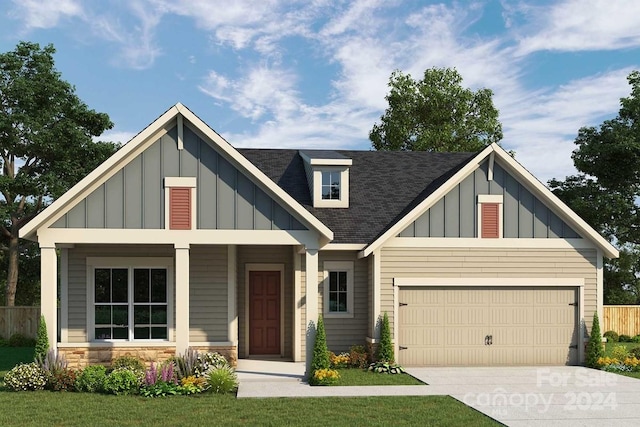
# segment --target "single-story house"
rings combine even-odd
[[[41,249],[42,310],[49,328],[50,345],[76,366],[105,362],[121,354],[136,354],[147,359],[163,360],[190,347],[218,351],[230,359],[267,357],[309,362],[317,317],[323,315],[329,348],[336,352],[378,341],[380,317],[389,314],[397,361],[403,365],[579,365],[584,358],[584,344],[595,311],[601,314],[603,299],[603,257],[618,257],[618,251],[564,204],[502,148],[494,144],[477,153],[390,152],[333,150],[235,149],[186,107],[177,103],[20,230],[21,237],[37,241]]]

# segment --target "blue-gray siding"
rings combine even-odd
[[[153,144],[75,206],[54,224],[54,228],[164,229],[164,177],[197,177],[197,229],[302,230],[306,229],[295,217],[267,194],[261,186],[254,183],[229,160],[219,153],[185,125],[184,130],[184,150],[177,150],[177,131],[175,127]]]
[[[477,237],[477,196],[486,194],[503,195],[503,238],[579,238],[578,234],[496,162],[494,163],[493,180],[489,181],[487,176],[488,162],[484,163],[422,215],[400,233],[399,237],[457,237],[470,238]]]

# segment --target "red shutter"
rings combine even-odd
[[[191,218],[191,188],[174,187],[169,189],[169,209],[170,213],[169,228],[175,230],[188,230],[192,229]]]
[[[499,238],[499,203],[482,203],[481,206],[482,211],[481,213],[482,217],[481,232],[481,238]]]

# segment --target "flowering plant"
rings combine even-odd
[[[341,378],[337,370],[331,369],[320,369],[314,371],[312,376],[309,379],[309,384],[314,385],[329,385],[334,384]]]

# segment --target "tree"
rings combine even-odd
[[[41,316],[37,335],[34,356],[35,361],[39,362],[44,361],[47,355],[49,348],[49,343],[46,323],[45,318],[42,314]]]
[[[314,372],[321,369],[328,369],[331,367],[329,353],[326,342],[326,335],[322,316],[319,316],[316,328],[316,333],[313,352],[310,377],[312,377]]]
[[[91,140],[113,126],[107,115],[90,110],[76,95],[74,87],[62,79],[54,64],[55,48],[51,45],[42,48],[36,43],[20,42],[14,50],[0,55],[0,209],[0,233],[3,249],[7,254],[6,305],[14,305],[18,279],[18,262],[21,245],[19,238],[19,229],[36,215],[49,203],[63,193],[114,152],[118,147],[112,143],[95,143]]]
[[[591,332],[589,341],[587,345],[586,354],[586,358],[585,363],[587,367],[594,368],[598,368],[598,359],[603,357],[604,353],[602,343],[602,336],[600,330],[599,321],[597,313],[594,313]]]
[[[604,303],[618,303],[640,302],[639,296],[640,282],[638,278],[640,271],[640,78],[639,71],[634,71],[627,77],[632,88],[630,96],[621,99],[621,107],[617,117],[604,121],[599,127],[584,127],[579,130],[575,143],[577,147],[572,156],[575,166],[580,173],[567,177],[564,181],[552,180],[548,183],[555,194],[599,232],[620,248],[621,254],[619,260],[606,260],[604,267]]]
[[[397,70],[392,73],[389,82],[390,91],[386,98],[389,105],[381,119],[381,123],[374,125],[369,135],[375,149],[380,150],[402,150],[425,151],[465,151],[474,152],[502,139],[502,128],[498,118],[498,110],[493,106],[491,89],[482,88],[475,92],[461,86],[462,78],[456,69],[444,68],[432,68],[425,70],[423,79],[415,81],[410,75]]]
[[[394,351],[391,336],[390,326],[389,321],[388,314],[385,312],[381,320],[380,329],[380,340],[377,348],[377,352],[376,357],[378,362],[394,363]]]

